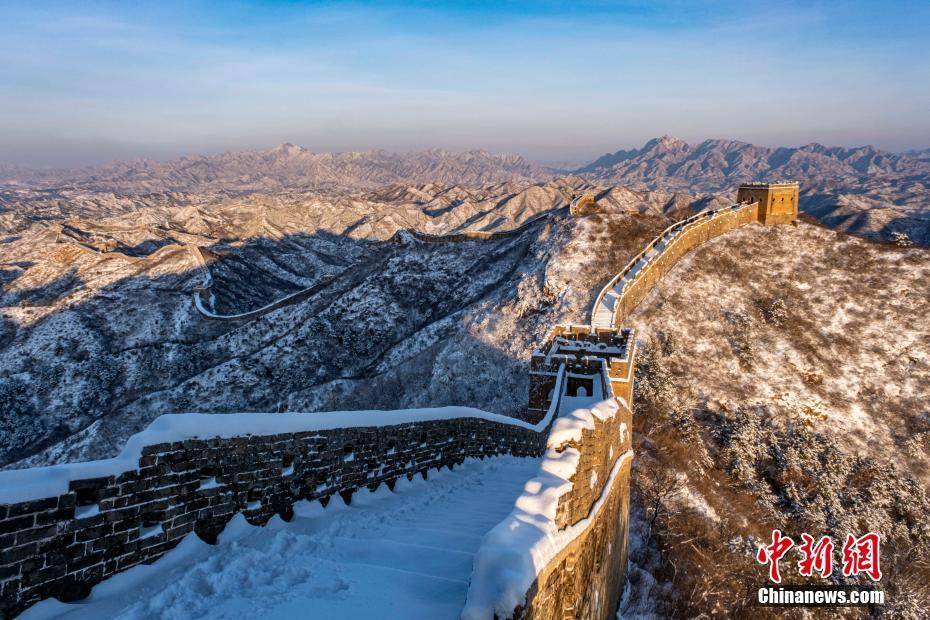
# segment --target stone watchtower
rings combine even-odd
[[[737,202],[759,203],[758,214],[758,219],[762,224],[767,225],[790,223],[797,219],[798,209],[799,187],[798,182],[779,182],[777,183],[746,183],[739,186],[737,198]]]
[[[554,390],[559,367],[565,364],[566,374],[564,393],[569,396],[593,396],[598,395],[603,364],[606,360],[611,393],[623,400],[627,407],[631,406],[632,398],[633,364],[635,345],[633,329],[593,328],[587,325],[557,325],[549,331],[542,346],[532,353],[529,382],[529,402],[526,414],[527,421],[536,423],[543,419],[553,399],[558,397]]]
[[[582,194],[584,195],[574,197],[570,202],[569,209],[570,215],[574,217],[578,217],[592,214],[597,212],[598,206],[593,195],[589,194]]]

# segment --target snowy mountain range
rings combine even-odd
[[[615,151],[573,171],[544,167],[515,154],[494,154],[484,151],[452,152],[440,149],[403,153],[376,151],[319,153],[288,143],[265,150],[231,152],[208,156],[195,155],[167,161],[141,160],[113,162],[88,168],[64,170],[39,170],[0,165],[0,230],[14,230],[13,220],[41,211],[54,218],[72,210],[73,203],[83,203],[82,215],[99,208],[106,216],[134,209],[137,204],[184,204],[211,195],[215,200],[234,195],[306,190],[335,193],[372,191],[388,185],[415,186],[432,183],[474,189],[510,182],[542,182],[570,174],[602,187],[622,186],[637,190],[657,190],[695,194],[734,193],[736,186],[744,181],[790,179],[802,182],[801,209],[833,228],[886,240],[902,232],[920,244],[930,243],[930,149],[897,154],[867,146],[852,148],[826,146],[814,143],[799,147],[770,148],[732,140],[714,139],[692,145],[673,137],[665,136],[648,141],[642,148]]]
[[[649,235],[685,212],[726,202],[678,194],[599,187],[573,177],[538,184],[510,182],[479,189],[433,184],[388,187],[353,195],[294,192],[233,196],[161,194],[147,202],[113,202],[89,195],[74,201],[47,198],[39,210],[16,222],[16,230],[0,240],[0,427],[11,440],[0,449],[0,466],[33,455],[36,463],[103,456],[163,411],[326,410],[397,407],[468,402],[501,412],[515,412],[525,405],[523,366],[540,330],[564,317],[568,307],[582,312],[597,278],[622,264]],[[572,242],[572,231],[587,224],[566,219],[555,229],[542,223],[515,237],[488,242],[423,244],[404,234],[405,229],[428,234],[509,230],[541,214],[561,214],[574,193],[596,192],[604,213],[636,215],[622,239],[600,253],[589,253],[583,236]],[[309,288],[314,294],[251,320],[204,321],[193,297],[206,286],[201,298],[208,313],[241,315]],[[504,316],[490,332],[508,351],[492,350],[472,328],[504,306]],[[591,282],[564,295],[580,262],[596,261],[598,268],[585,270]],[[478,383],[431,380],[461,372],[485,377]]]
[[[927,601],[905,598],[909,583],[926,583],[926,574],[897,549],[930,550],[926,492],[930,462],[930,343],[919,317],[929,314],[927,250],[836,234],[840,229],[887,241],[893,231],[906,231],[917,245],[929,242],[927,152],[896,155],[869,148],[768,149],[731,141],[709,141],[695,147],[666,136],[635,150],[614,152],[565,177],[513,155],[444,152],[316,154],[296,146],[160,162],[123,162],[77,171],[0,170],[0,354],[0,469],[88,460],[116,454],[129,436],[163,413],[203,412],[372,410],[464,404],[503,414],[518,414],[526,404],[529,355],[552,324],[586,322],[599,289],[661,230],[689,213],[732,203],[734,185],[748,179],[799,178],[806,214],[798,226],[748,226],[704,245],[665,278],[632,318],[642,344],[637,364],[635,500],[632,515],[629,615],[676,616],[675,609],[723,610],[736,590],[756,577],[754,526],[777,524],[794,531],[856,530],[860,515],[869,515],[868,527],[889,535],[888,587],[897,617],[926,617]],[[571,218],[564,207],[581,192],[597,197],[597,214]],[[429,242],[429,235],[516,231],[490,240]]]
[[[810,145],[795,149],[770,149],[732,141],[706,141],[696,147],[666,136],[637,149],[609,154],[563,178],[516,155],[434,150],[399,155],[380,151],[319,154],[288,143],[269,150],[154,161],[118,162],[88,169],[56,172],[4,168],[0,192],[0,401],[15,402],[0,412],[0,428],[16,438],[0,456],[0,465],[29,457],[51,463],[66,453],[83,458],[103,454],[158,413],[194,407],[201,410],[352,409],[369,400],[387,408],[465,401],[505,413],[521,406],[523,398],[459,393],[459,387],[426,381],[439,362],[482,349],[456,327],[490,312],[535,317],[534,308],[563,308],[540,323],[555,324],[588,305],[586,289],[578,289],[564,269],[590,262],[590,289],[627,259],[626,248],[685,214],[732,201],[730,187],[743,180],[780,177],[802,178],[802,209],[830,227],[886,240],[900,230],[918,244],[930,243],[926,152],[896,155],[871,148],[847,149]],[[613,241],[592,254],[575,222],[562,223],[557,240],[535,227],[517,238],[490,244],[408,247],[394,243],[405,229],[430,234],[508,230],[541,214],[555,213],[579,193],[595,194],[602,213],[617,215],[623,244]],[[192,294],[209,282],[209,292],[201,298],[207,312],[223,315],[246,313],[307,289],[321,288],[312,300],[269,313],[278,319],[220,326],[197,320]],[[537,334],[524,323],[498,322],[498,340],[510,342],[511,365],[490,361],[495,368],[511,368],[499,387],[522,383],[522,364]],[[318,363],[317,375],[294,382],[295,373],[277,375],[271,366],[307,365],[307,348],[325,350],[335,325],[351,325],[339,347],[348,357]],[[372,374],[425,386],[417,395],[365,379],[376,391],[356,394],[346,386]],[[359,302],[378,306],[381,323],[360,322]],[[315,326],[295,347],[293,321]],[[267,389],[234,389],[259,380]],[[408,282],[420,282],[415,294],[403,293]],[[357,299],[359,286],[367,287],[369,298]],[[220,383],[207,381],[210,372],[223,375]],[[435,357],[449,346],[456,355]],[[265,343],[252,351],[246,340]]]
[[[266,191],[315,188],[366,189],[394,183],[424,183],[431,182],[477,186],[507,181],[540,180],[552,177],[551,173],[517,155],[491,153],[479,150],[455,153],[440,149],[406,153],[371,151],[335,153],[318,153],[286,142],[268,150],[229,152],[211,156],[192,155],[163,162],[145,159],[113,162],[88,168],[61,170],[28,170],[14,167],[0,168],[0,185],[26,185],[44,189],[67,187],[126,193],[177,191],[192,192],[219,191]]]
[[[454,152],[438,149],[404,153],[392,153],[380,150],[337,153],[318,153],[287,142],[267,150],[228,152],[211,156],[193,155],[166,161],[144,159],[114,162],[80,169],[36,170],[12,166],[0,166],[0,186],[69,187],[126,193],[170,191],[265,191],[281,189],[332,188],[352,189],[369,188],[395,183],[417,184],[429,182],[478,186],[507,181],[544,181],[556,176],[556,170],[537,165],[516,154],[494,154],[481,150]],[[876,177],[925,176],[930,173],[930,149],[897,154],[867,146],[852,148],[826,146],[814,143],[795,148],[770,148],[732,140],[710,139],[693,146],[675,137],[663,136],[647,142],[642,148],[615,151],[571,172],[602,184],[621,185],[641,189],[666,189],[686,191],[723,191],[745,181],[784,178],[804,180],[858,180]]]
[[[640,149],[622,150],[602,156],[592,163],[579,169],[574,173],[594,182],[607,185],[617,184],[639,189],[693,192],[732,192],[739,183],[750,181],[798,180],[801,184],[801,210],[835,229],[886,240],[901,232],[920,244],[930,243],[930,150],[896,154],[866,146],[856,148],[828,147],[815,143],[796,148],[769,148],[731,140],[707,140],[694,146],[678,139],[664,136],[650,141]]]
[[[793,179],[798,180],[844,180],[851,181],[880,176],[930,175],[926,153],[895,154],[868,146],[854,148],[830,147],[815,143],[795,148],[782,147],[770,148],[732,140],[706,140],[694,146],[674,137],[664,136],[649,141],[641,149],[621,150],[603,156],[574,172],[602,183],[626,185],[632,187],[642,186],[651,189],[686,189],[690,191],[719,191],[749,180]]]

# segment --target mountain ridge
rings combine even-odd
[[[644,186],[650,189],[688,189],[692,191],[718,191],[745,181],[784,178],[799,180],[829,177],[856,179],[884,176],[930,175],[930,164],[924,156],[926,150],[897,154],[868,145],[855,147],[829,146],[814,142],[797,147],[766,147],[731,139],[708,139],[693,145],[674,137],[666,135],[648,141],[641,149],[627,149],[605,154],[573,173],[601,183]]]
[[[431,182],[478,186],[510,181],[544,181],[570,173],[606,185],[625,185],[635,189],[714,192],[730,189],[742,181],[787,178],[803,181],[841,179],[848,182],[877,177],[930,176],[930,149],[894,153],[868,145],[852,147],[828,146],[815,142],[796,147],[767,147],[737,140],[717,138],[691,144],[673,136],[665,135],[647,141],[641,148],[623,149],[602,155],[586,165],[573,169],[556,169],[538,164],[516,153],[495,153],[482,149],[455,151],[439,148],[397,153],[379,149],[338,152],[316,151],[288,142],[263,150],[232,150],[214,155],[186,155],[168,160],[141,158],[108,162],[97,166],[44,170],[0,163],[0,187],[31,187],[39,189],[78,188],[132,194],[160,191],[264,191],[286,189],[327,189],[368,190],[395,183],[418,184]]]
[[[766,147],[729,139],[709,139],[693,145],[668,134],[648,141],[641,148],[614,151],[574,170],[547,168],[516,154],[476,150],[457,152],[439,148],[401,153],[378,150],[321,153],[287,142],[265,150],[231,151],[217,155],[192,155],[165,161],[145,159],[111,162],[102,166],[60,171],[30,171],[16,166],[0,166],[0,229],[11,229],[33,205],[60,210],[65,201],[83,200],[92,193],[99,202],[131,204],[165,200],[158,196],[193,194],[204,196],[257,195],[291,191],[309,191],[347,194],[374,191],[392,186],[413,187],[429,184],[482,189],[508,183],[539,183],[561,178],[575,178],[600,187],[623,186],[633,190],[709,195],[732,195],[740,182],[791,179],[801,182],[801,209],[832,228],[890,241],[904,234],[919,244],[930,244],[930,149],[897,154],[868,145],[855,147],[829,146],[814,142],[797,147]]]
[[[440,149],[396,153],[380,150],[338,152],[318,152],[287,142],[265,150],[229,151],[215,155],[188,155],[164,161],[145,159],[119,160],[85,168],[50,170],[31,170],[16,166],[0,166],[0,186],[29,186],[42,189],[69,187],[125,193],[143,193],[155,191],[265,191],[283,189],[311,189],[334,188],[357,190],[368,189],[399,182],[412,183],[432,182],[483,185],[507,181],[545,181],[554,175],[546,169],[512,153],[494,153],[479,149],[457,152]]]

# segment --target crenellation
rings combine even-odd
[[[428,475],[428,468],[458,465],[467,456],[483,457],[503,453],[519,455],[541,454],[546,433],[477,418],[429,421],[385,427],[365,427],[248,437],[195,439],[143,447],[137,468],[111,476],[71,480],[66,494],[0,506],[0,535],[9,542],[0,558],[4,592],[0,611],[13,614],[39,599],[51,596],[72,600],[83,597],[92,585],[128,567],[153,562],[192,532],[212,543],[235,513],[241,511],[252,524],[263,524],[276,514],[289,515],[294,502],[303,499],[327,501],[338,493],[348,501],[356,490],[394,482],[400,476]],[[201,488],[203,479],[214,478],[216,486]],[[87,508],[87,516],[76,515],[75,508]]]
[[[600,373],[603,363],[607,363],[613,394],[630,402],[631,390],[619,380],[627,379],[632,365],[634,335],[631,329],[593,328],[588,325],[557,325],[549,331],[542,345],[531,358],[528,415],[541,418],[552,402],[556,374],[559,368],[564,365],[568,373],[580,375],[589,379],[584,381],[579,378],[569,376],[569,395],[576,395],[578,388],[589,384],[590,378]],[[588,396],[593,393],[589,387]]]

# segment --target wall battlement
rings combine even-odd
[[[583,388],[586,396],[594,395],[590,380],[586,381],[580,378],[586,376],[593,377],[600,374],[602,362],[606,362],[612,394],[630,405],[632,396],[632,373],[635,344],[634,332],[630,329],[597,328],[586,325],[558,325],[550,330],[542,344],[531,356],[529,398],[526,418],[531,421],[541,419],[552,402],[556,374],[560,366],[565,366],[568,372],[580,377],[569,377],[566,395],[579,397],[578,388]]]
[[[148,430],[132,438],[122,456],[106,461],[0,472],[0,618],[10,617],[43,598],[54,597],[67,602],[85,598],[93,585],[132,566],[157,560],[192,532],[211,543],[235,514],[242,512],[250,523],[263,524],[276,514],[289,518],[294,503],[302,499],[327,501],[337,494],[349,501],[355,490],[387,484],[391,489],[399,477],[427,476],[429,468],[451,467],[467,458],[507,454],[519,456],[541,455],[551,417],[540,426],[463,407],[399,412],[359,412],[312,414],[185,414],[159,417]],[[210,436],[228,434],[232,428],[239,436]]]
[[[578,217],[592,214],[597,212],[598,208],[595,197],[591,194],[583,194],[573,198],[570,204],[569,211],[573,217]]]

